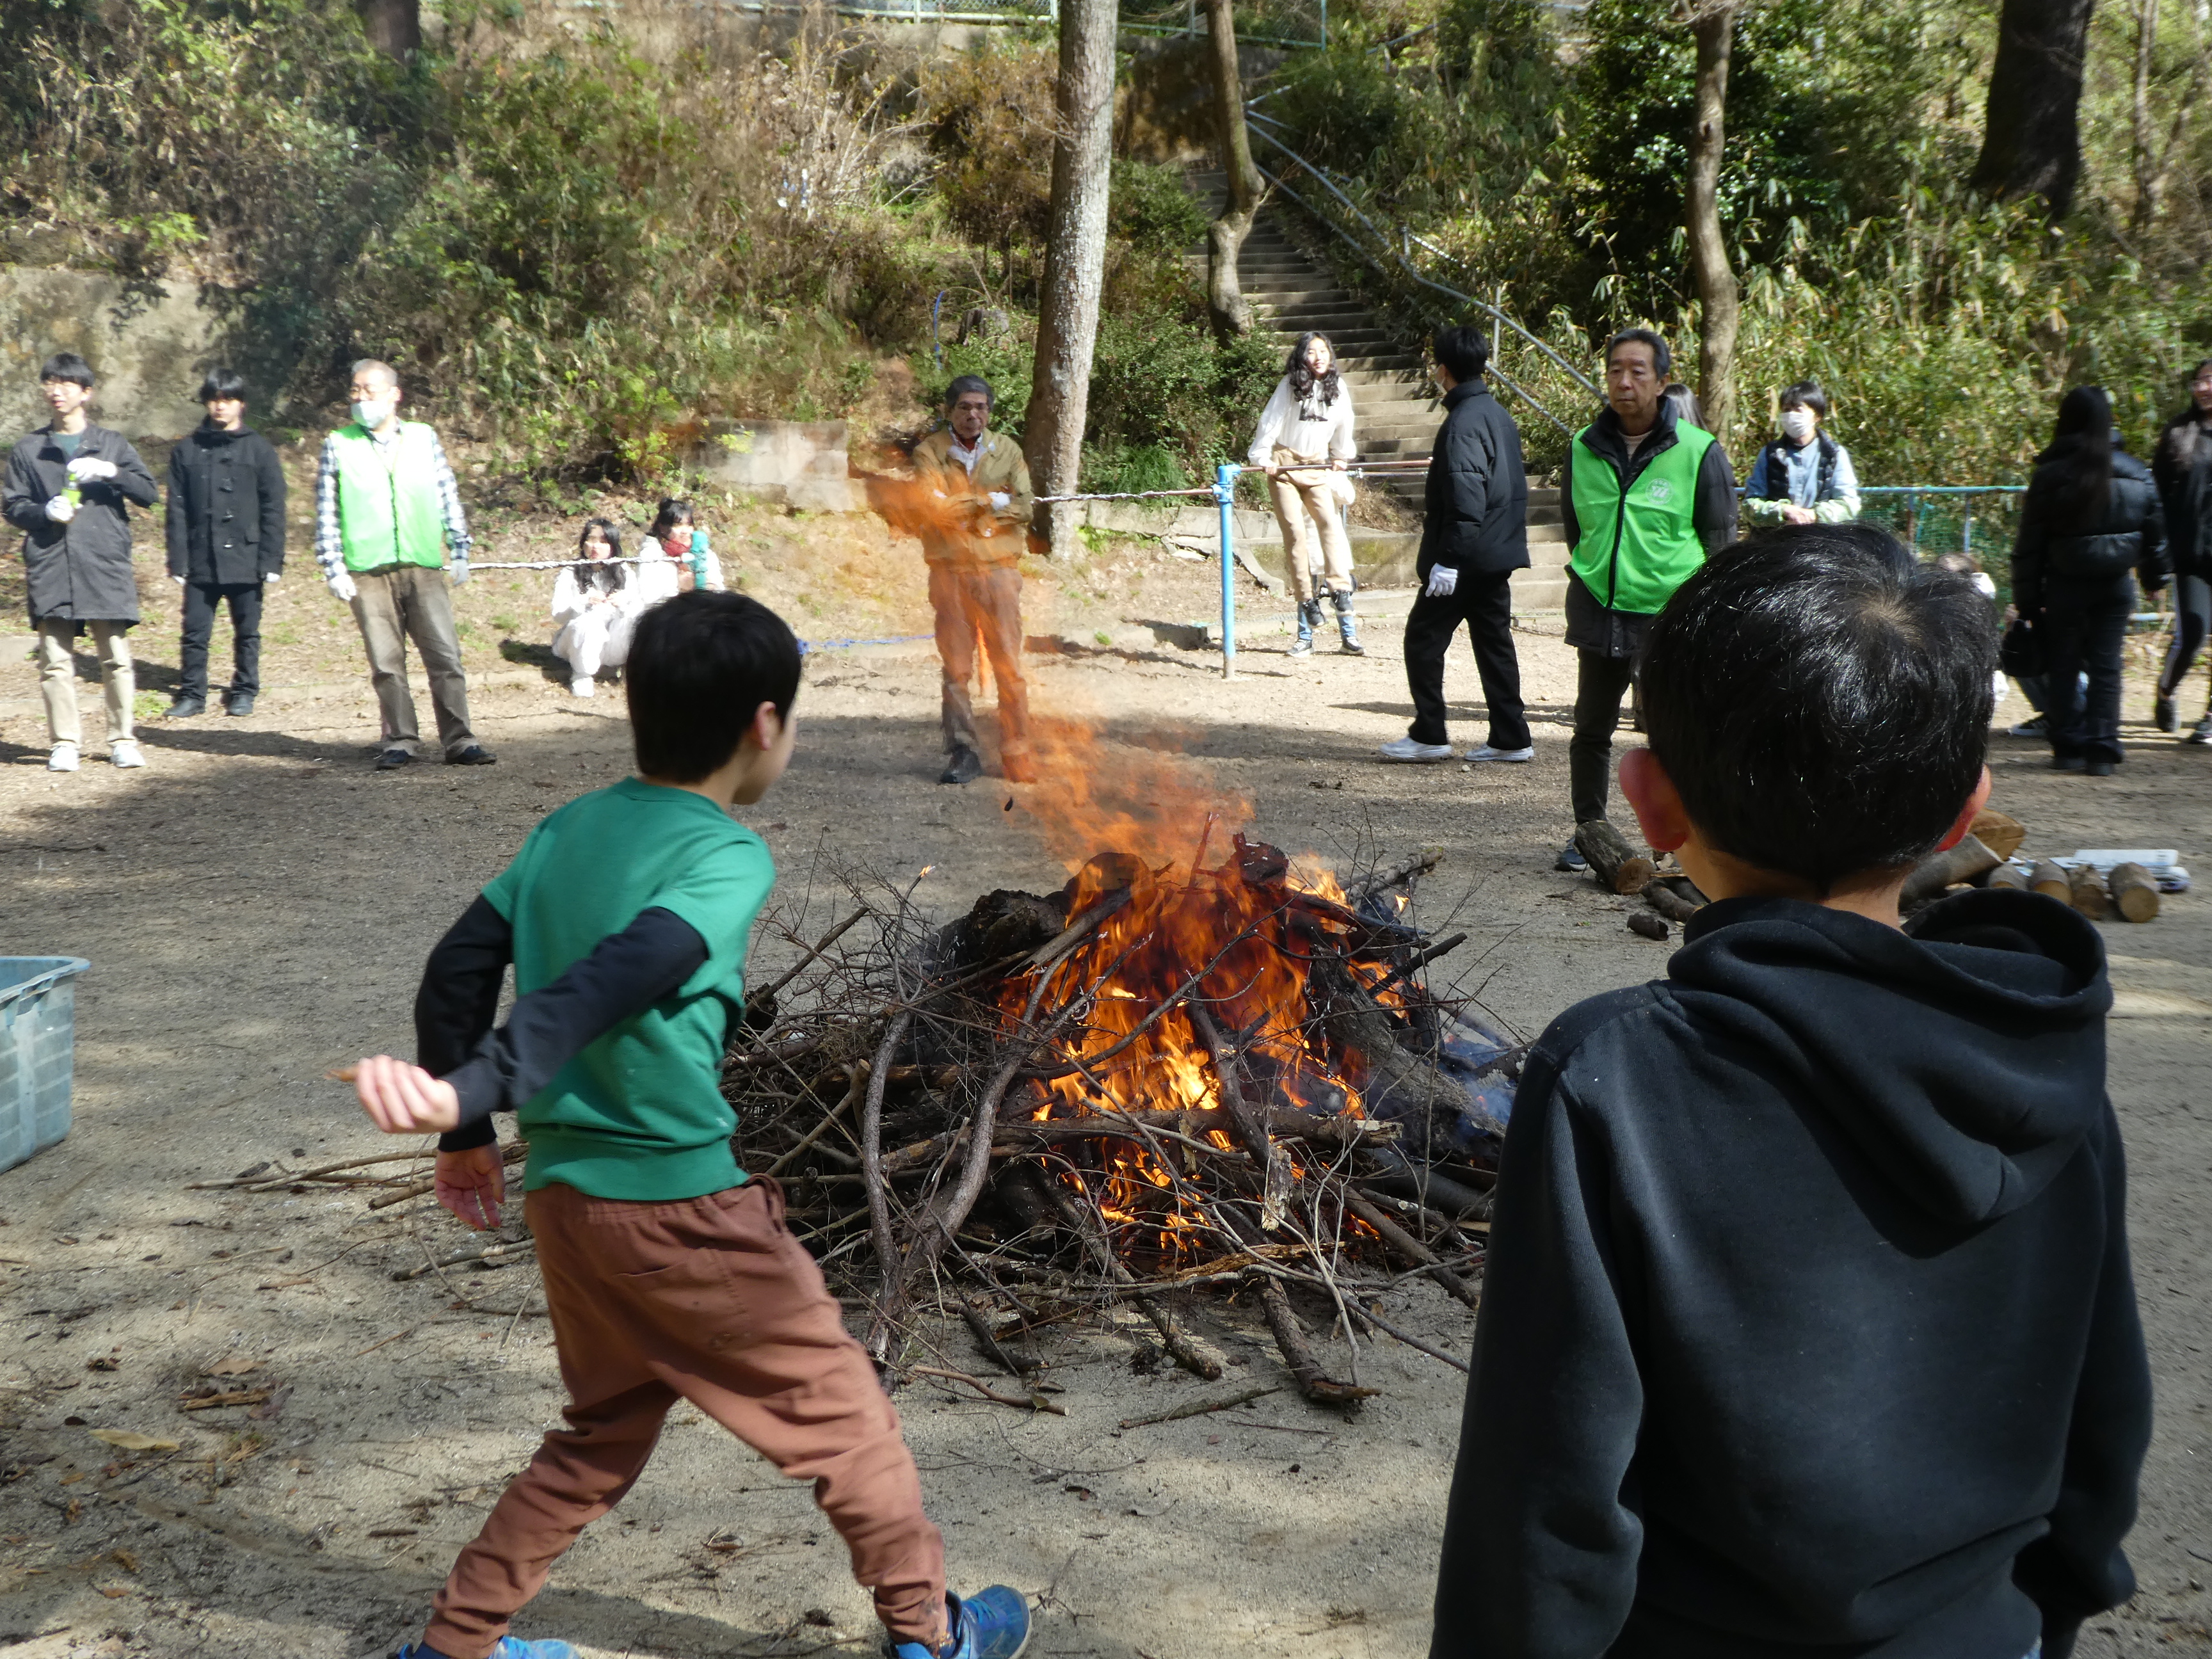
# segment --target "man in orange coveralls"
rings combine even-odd
[[[998,685],[1002,770],[1011,781],[1033,781],[1025,684],[1022,676],[1019,556],[1024,549],[1034,497],[1030,477],[1018,445],[987,429],[995,398],[987,380],[965,374],[952,380],[946,395],[947,425],[921,440],[913,453],[916,493],[911,503],[929,570],[929,589],[942,667],[942,718],[947,763],[939,782],[963,785],[982,775],[984,768],[969,695],[979,635]]]

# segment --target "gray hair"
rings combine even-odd
[[[380,378],[385,384],[396,390],[399,385],[399,378],[396,370],[390,363],[380,360],[365,358],[356,362],[350,366],[349,375],[356,379],[368,374]]]

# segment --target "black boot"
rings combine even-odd
[[[180,691],[175,696],[171,706],[165,712],[164,717],[169,719],[185,719],[200,716],[205,713],[205,702],[203,697]]]
[[[1338,592],[1331,595],[1337,618],[1342,649],[1346,654],[1364,655],[1364,650],[1358,637],[1357,621],[1353,608],[1353,596],[1349,592]]]
[[[982,775],[983,765],[981,757],[975,750],[964,745],[955,747],[948,759],[948,763],[939,781],[942,784],[963,785]]]

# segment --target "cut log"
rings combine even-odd
[[[2017,853],[2026,839],[2026,828],[2017,820],[2001,811],[1984,806],[1970,823],[1969,835],[1980,841],[2001,859],[2008,859]]]
[[[1701,907],[1686,901],[1669,884],[1655,878],[1645,885],[1643,896],[1654,910],[1668,921],[1686,924]]]
[[[2067,872],[2061,866],[2049,860],[2039,860],[2033,866],[2027,880],[2032,890],[2065,903],[2071,902],[2071,884]]]
[[[1999,854],[1971,834],[1955,847],[1930,855],[1915,866],[1905,879],[1899,901],[1902,908],[1913,908],[1942,896],[1948,886],[1966,882],[1996,867],[2002,860]]]
[[[1663,942],[1670,937],[1670,930],[1667,921],[1661,916],[1647,911],[1638,911],[1629,915],[1626,922],[1629,930],[1646,939]]]
[[[2102,881],[2094,869],[2085,866],[2076,867],[2069,872],[2071,904],[2077,911],[2092,920],[2105,920],[2112,914],[2112,901]]]
[[[2008,862],[2001,865],[1990,872],[1985,885],[1989,888],[2022,890],[2029,890],[2029,872],[2017,865]]]
[[[1573,843],[1589,864],[1596,880],[1615,893],[1627,895],[1640,893],[1654,874],[1655,866],[1650,858],[1635,854],[1627,842],[1607,819],[1590,819],[1577,825]]]
[[[2154,879],[2142,865],[2125,861],[2114,866],[2109,878],[2109,892],[2114,907],[2124,920],[2136,924],[2154,920],[2160,912],[2160,895]]]

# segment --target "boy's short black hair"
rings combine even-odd
[[[1656,331],[1644,327],[1631,327],[1621,330],[1608,340],[1601,360],[1609,367],[1613,352],[1625,343],[1639,343],[1648,346],[1652,357],[1654,376],[1664,381],[1669,374],[1672,366],[1671,350],[1664,338]]]
[[[1808,379],[1795,383],[1783,390],[1779,396],[1779,407],[1784,410],[1799,407],[1808,409],[1823,422],[1827,418],[1830,408],[1827,394],[1817,382]]]
[[[649,607],[640,618],[623,672],[638,768],[644,777],[696,783],[722,766],[736,750],[762,702],[772,702],[781,717],[788,718],[800,678],[801,651],[794,634],[779,616],[750,596],[695,588]]]
[[[1479,329],[1464,325],[1440,327],[1433,337],[1431,346],[1433,359],[1460,383],[1477,380],[1486,372],[1490,355],[1490,343]]]
[[[246,398],[246,381],[236,370],[227,367],[216,367],[206,372],[195,399],[204,404],[219,399],[236,398],[243,402]]]
[[[82,356],[70,352],[61,352],[50,356],[41,366],[39,377],[41,384],[57,381],[70,383],[88,389],[95,386],[95,377],[91,366]]]
[[[947,410],[951,409],[963,395],[971,392],[981,392],[986,399],[987,410],[995,410],[995,394],[988,381],[980,375],[964,374],[954,379],[947,386],[943,404]]]
[[[1677,591],[1648,632],[1641,678],[1650,746],[1675,785],[1689,817],[1714,847],[1759,868],[1802,878],[1823,895],[1858,872],[1893,870],[1927,854],[1950,829],[1977,785],[1986,753],[1996,649],[1987,604],[1966,578],[1919,563],[1885,532],[1868,524],[1818,524],[1764,529],[1710,560]]]

